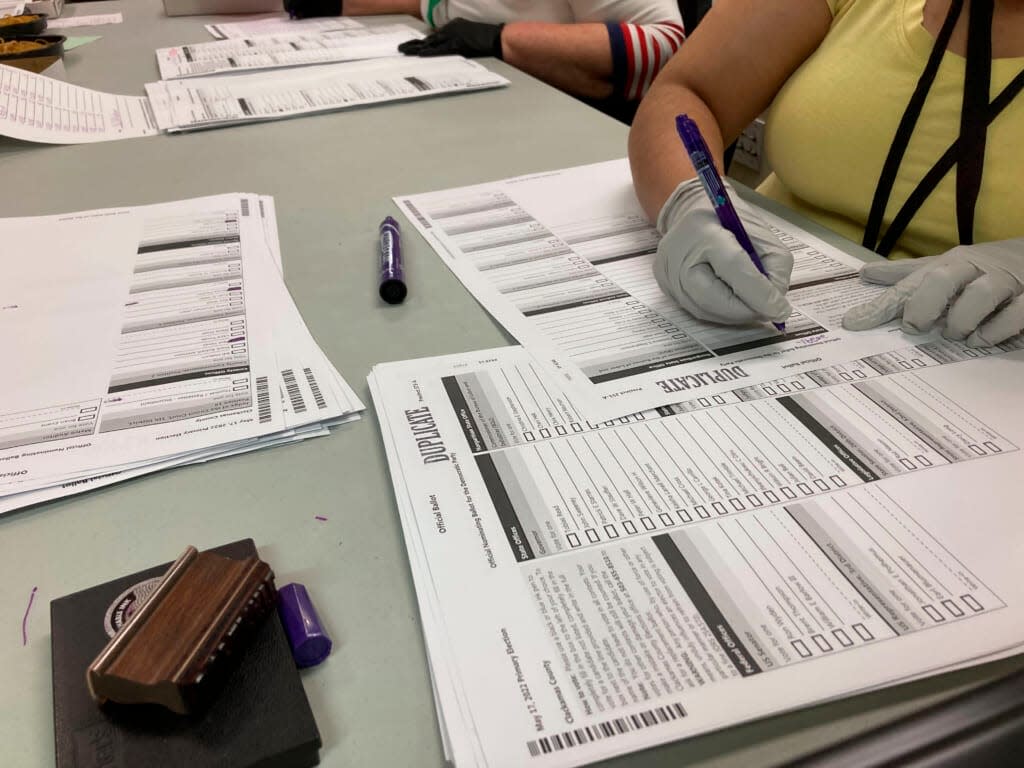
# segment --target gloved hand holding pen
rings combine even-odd
[[[942,254],[930,257],[870,263],[861,269],[861,278],[867,282],[892,286],[874,300],[847,310],[842,323],[849,330],[866,330],[900,317],[904,331],[910,333],[927,333],[945,316],[945,338],[965,341],[968,346],[977,347],[998,344],[1024,330],[1024,238],[956,247]]]
[[[766,275],[761,274],[735,236],[722,225],[699,179],[695,178],[680,184],[662,207],[656,224],[663,237],[657,249],[654,273],[659,286],[683,308],[700,319],[731,325],[771,321],[781,324],[793,310],[785,296],[793,266],[793,256],[762,220],[724,183],[744,227],[761,259]]]

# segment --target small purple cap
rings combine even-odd
[[[297,665],[299,668],[314,666],[326,659],[332,649],[332,642],[323,629],[317,614],[304,585],[296,583],[291,583],[279,589],[279,613]]]

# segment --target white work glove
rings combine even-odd
[[[952,340],[966,340],[967,346],[976,347],[998,344],[1024,330],[1024,238],[957,247],[937,256],[867,264],[860,271],[861,278],[866,282],[892,286],[874,300],[851,308],[843,317],[843,327],[854,331],[870,329],[902,315],[902,330],[914,334],[928,332],[945,314],[946,320],[943,335]]]
[[[658,217],[657,227],[663,237],[658,246],[654,269],[657,284],[684,309],[699,319],[733,325],[770,321],[782,323],[793,311],[785,296],[793,266],[793,256],[768,227],[726,183],[730,198],[769,276],[762,275],[733,235],[722,226],[698,178],[680,184],[665,203]]]

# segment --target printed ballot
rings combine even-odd
[[[589,422],[568,392],[520,347],[376,366],[369,381],[381,424],[420,609],[445,744],[455,766],[573,766],[1016,651],[1024,645],[1024,587],[1014,546],[1024,533],[1015,493],[1024,429],[1024,413],[1003,406],[1018,394],[1024,352],[1006,348],[972,360],[947,343],[942,350],[909,349],[821,370],[818,378],[780,380],[763,386],[790,390],[782,396],[740,389],[719,403],[690,401],[604,423]],[[898,362],[929,360],[907,371]]]
[[[325,434],[328,426],[356,417],[363,405],[313,341],[283,283],[272,198],[235,194],[133,208],[95,210],[57,216],[0,220],[0,237],[17,253],[33,255],[13,262],[4,284],[0,343],[8,372],[0,388],[0,512],[165,468]]]
[[[644,215],[634,194],[627,161],[620,160],[455,189],[394,198],[407,217],[476,298],[573,397],[578,407],[593,421],[604,420],[674,403],[692,394],[710,396],[825,364],[839,363],[912,345],[915,340],[894,327],[859,333],[844,331],[840,320],[846,308],[878,295],[882,287],[862,284],[857,275],[862,262],[763,209],[760,213],[794,255],[795,264],[788,297],[795,310],[781,333],[767,323],[732,328],[699,320],[675,304],[657,285],[652,268],[660,236]]]
[[[158,127],[172,133],[279,119],[301,115],[342,110],[367,105],[494,88],[507,85],[509,81],[475,62],[456,55],[430,59],[395,57],[258,72],[169,80],[145,84]]]
[[[214,74],[301,66],[395,56],[400,55],[396,46],[405,41],[422,37],[421,33],[405,25],[395,24],[303,34],[271,35],[223,40],[158,49],[156,53],[161,78],[165,80]]]

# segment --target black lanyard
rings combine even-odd
[[[949,11],[915,90],[901,119],[880,176],[865,229],[863,245],[884,256],[888,256],[916,213],[948,172],[956,165],[956,202],[959,240],[961,244],[973,243],[975,208],[981,184],[988,126],[1013,100],[1024,87],[1024,70],[989,104],[991,72],[991,34],[993,14],[993,0],[971,0],[968,21],[968,38],[963,101],[959,136],[922,179],[903,205],[879,242],[883,220],[899,168],[963,7],[964,0],[952,0]]]

